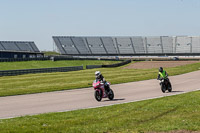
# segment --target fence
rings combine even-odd
[[[76,66],[72,67],[63,67],[53,68],[49,68],[33,69],[28,69],[16,70],[12,70],[0,71],[0,76],[9,76],[20,75],[24,74],[37,73],[42,73],[57,72],[65,72],[72,71],[83,70],[83,66]]]

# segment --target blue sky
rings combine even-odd
[[[200,36],[200,0],[0,0],[0,41],[34,41],[40,50],[53,50],[53,43],[52,36],[157,36],[164,35],[168,36],[183,35]]]

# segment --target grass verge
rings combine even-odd
[[[42,54],[43,52],[45,56],[58,55],[60,55],[60,53],[52,51],[42,51]]]
[[[51,133],[58,132],[68,133],[73,132],[83,132],[87,133],[98,132],[104,133],[129,132],[161,132],[185,130],[192,131],[200,131],[200,96],[200,91],[198,91],[174,96],[136,102],[123,104],[104,107],[91,109],[86,109],[74,111],[59,113],[52,113],[44,114],[33,116],[28,116],[10,119],[0,120],[0,132],[19,132],[21,133],[26,132],[53,132]]]
[[[49,61],[28,61],[12,62],[0,62],[0,70],[9,70],[26,69],[32,69],[43,68],[60,67],[77,66],[84,66],[82,67],[86,68],[86,65],[104,65],[113,64],[121,62],[122,61],[109,61],[93,60],[73,60],[57,61],[53,61],[47,60]]]
[[[0,96],[6,96],[23,94],[27,94],[45,92],[73,89],[80,88],[91,87],[93,81],[95,77],[94,76],[95,71],[100,70],[103,74],[105,78],[113,84],[117,84],[122,83],[137,81],[157,78],[158,69],[123,69],[123,67],[119,67],[117,68],[106,68],[94,69],[78,71],[68,72],[47,73],[39,74],[31,74],[15,76],[0,77]],[[175,75],[181,74],[193,71],[199,70],[200,66],[200,63],[194,63],[196,64],[191,64],[183,66],[181,66],[173,68],[168,68],[166,69],[168,73],[170,76]]]

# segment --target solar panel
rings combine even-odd
[[[80,37],[71,37],[71,38],[73,42],[77,48],[79,50],[80,54],[92,54],[88,51],[90,50],[87,48],[85,41],[84,43],[84,38]]]
[[[61,54],[76,54],[83,55],[87,54],[94,55],[110,55],[117,54],[115,55],[134,54],[147,54],[145,53],[153,54],[178,53],[198,53],[200,50],[200,36],[195,37],[181,36],[175,36],[177,37],[170,36],[153,36],[155,37],[149,36],[150,37],[142,36],[120,37],[113,37],[115,36],[105,37],[100,36],[94,37],[88,36],[82,37],[60,36],[55,37],[54,35],[53,39]]]
[[[163,50],[164,53],[173,53],[173,38],[171,37],[160,37],[162,38]]]
[[[134,47],[135,53],[145,53],[144,43],[143,42],[143,38],[141,37],[131,37],[132,41]]]
[[[31,49],[30,48],[26,43],[21,42],[17,42],[15,43],[20,50],[21,51],[28,51],[35,52]]]
[[[59,37],[53,37],[53,39],[61,55],[62,54],[67,54],[63,47],[62,46],[62,45],[59,40]]]
[[[0,41],[0,50],[13,51],[19,51],[34,52],[40,52],[38,48],[36,46],[34,42],[30,42],[14,41]]]
[[[70,37],[60,37],[62,38],[58,38],[58,39],[60,42],[64,50],[69,54],[78,54],[79,52],[76,48],[76,47],[72,41]]]
[[[5,49],[1,43],[0,44],[0,50],[5,50]]]
[[[121,54],[133,54],[134,52],[133,45],[131,41],[130,37],[117,37],[116,39],[116,43],[118,46],[119,50]]]
[[[34,42],[30,42],[28,43],[27,41],[27,45],[28,44],[33,48],[34,52],[40,52],[38,48],[37,47]]]
[[[176,37],[175,46],[175,52],[178,53],[190,53],[191,51],[191,38],[189,37],[183,37],[179,36],[181,37]]]
[[[192,37],[192,52],[195,53],[200,53],[200,37]]]
[[[5,49],[6,50],[16,51],[20,51],[20,50],[15,43],[16,42],[1,42],[1,43]]]
[[[105,49],[106,49],[108,54],[116,54],[117,52],[117,51],[114,45],[113,39],[110,37],[101,37],[103,43],[105,47]]]
[[[99,54],[106,54],[106,52],[103,44],[101,39],[99,38],[101,37],[87,37],[88,46],[89,46],[92,52],[92,53],[96,54],[94,53]]]
[[[162,53],[163,49],[163,48],[160,36],[158,37],[146,37],[147,41],[147,45],[146,43],[147,46],[147,49],[148,53]]]

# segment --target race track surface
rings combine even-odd
[[[196,90],[200,88],[200,81],[199,79],[200,75],[200,71],[195,71],[197,72],[193,72],[176,76],[169,77],[172,84],[173,90],[171,93],[162,93],[160,87],[159,82],[155,79],[143,81],[111,85],[111,87],[114,91],[115,97],[113,101],[109,101],[107,98],[102,100],[101,102],[97,102],[94,97],[94,92],[93,88],[87,88],[72,90],[60,91],[43,93],[26,95],[10,96],[4,97],[0,97],[0,119],[18,117],[18,116],[31,115],[50,112],[60,112],[80,109],[89,108],[112,105],[113,104],[125,103],[129,102],[142,100],[147,99],[178,94],[192,91]]]

